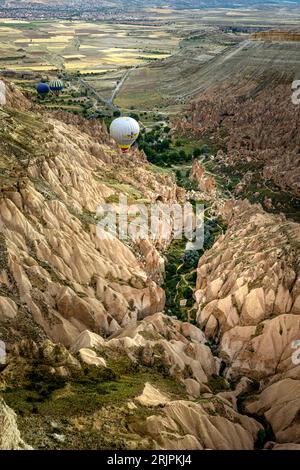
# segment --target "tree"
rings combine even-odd
[[[201,155],[201,149],[199,148],[195,148],[193,151],[193,157],[197,158],[198,157]]]
[[[193,156],[196,158],[200,156],[201,155],[208,154],[209,152],[209,148],[207,144],[203,144],[200,148],[198,147],[193,150]]]
[[[201,153],[204,154],[208,154],[210,150],[208,145],[206,144],[205,144],[201,146]]]
[[[140,116],[136,113],[132,113],[132,111],[129,116],[134,119],[138,121],[140,120]]]

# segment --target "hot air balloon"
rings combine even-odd
[[[63,82],[61,80],[57,79],[56,80],[52,80],[49,85],[50,89],[54,94],[59,95],[60,93],[64,88]]]
[[[43,96],[43,97],[47,95],[50,91],[49,85],[46,83],[40,82],[36,87],[36,89],[39,95]]]
[[[119,147],[125,152],[129,150],[132,145],[137,139],[139,135],[140,129],[138,122],[134,119],[130,117],[119,117],[112,122],[110,128],[110,134],[112,138],[116,141]]]

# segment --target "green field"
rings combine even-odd
[[[300,20],[294,13],[278,16],[272,9],[265,11],[263,17],[259,10],[218,9],[208,10],[180,10],[150,8],[138,13],[135,21],[130,22],[124,18],[99,21],[46,20],[42,21],[2,19],[0,23],[0,69],[9,74],[8,78],[14,81],[37,101],[49,110],[64,110],[90,117],[111,117],[116,109],[111,102],[125,113],[138,113],[143,126],[153,128],[158,122],[166,123],[169,117],[178,116],[182,109],[192,98],[191,92],[203,78],[202,68],[216,62],[248,38],[253,30],[259,30],[268,24],[275,27],[294,26]],[[35,90],[36,83],[41,80],[50,80],[59,76],[65,81],[65,91],[60,97],[49,95],[46,100],[39,100]]]

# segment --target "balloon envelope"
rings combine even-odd
[[[52,80],[49,85],[51,91],[56,92],[62,91],[64,87],[63,82],[60,80]]]
[[[40,94],[46,94],[50,92],[50,88],[49,88],[48,84],[44,83],[39,83],[36,87],[37,92]]]
[[[119,147],[125,150],[130,148],[133,143],[135,142],[139,135],[140,129],[138,122],[134,119],[130,117],[119,117],[112,122],[110,128],[110,134],[112,138],[116,141]]]

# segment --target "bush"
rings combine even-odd
[[[136,113],[132,113],[132,111],[129,115],[130,117],[138,121],[140,120],[140,116]]]

